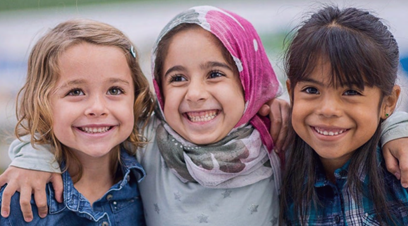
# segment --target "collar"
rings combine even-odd
[[[47,186],[49,197],[48,203],[49,209],[49,214],[56,214],[62,211],[66,208],[74,212],[79,212],[84,213],[88,212],[87,216],[95,221],[97,221],[102,218],[105,214],[103,213],[94,213],[89,203],[75,188],[70,175],[66,170],[62,175],[63,184],[64,188],[63,195],[63,203],[58,203],[55,198],[55,193],[50,182]],[[126,150],[121,146],[120,155],[121,161],[120,165],[123,175],[122,180],[112,186],[106,194],[114,190],[121,190],[129,181],[131,171],[138,181],[139,182],[144,179],[145,175],[146,175],[145,171],[135,157],[128,154]],[[60,164],[63,168],[64,163]]]

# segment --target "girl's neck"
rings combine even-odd
[[[117,155],[113,156],[109,155],[98,158],[86,157],[82,156],[78,156],[79,161],[82,166],[82,174],[79,180],[78,179],[79,176],[78,171],[78,166],[72,164],[68,166],[68,170],[74,182],[74,187],[89,201],[91,205],[96,201],[102,197],[113,185],[115,181],[114,175],[115,169],[112,169],[112,165],[111,158],[117,158]]]
[[[325,159],[321,157],[320,156],[320,160],[323,166],[325,173],[325,174],[329,181],[335,183],[336,180],[334,174],[335,170],[342,167],[349,159],[349,157],[345,157],[340,159]]]

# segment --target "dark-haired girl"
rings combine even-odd
[[[292,125],[296,137],[288,159],[281,196],[281,219],[289,225],[408,225],[408,192],[393,175],[386,170],[379,143],[381,122],[393,113],[400,93],[400,87],[395,84],[399,59],[398,46],[393,36],[381,20],[368,12],[354,8],[341,9],[327,6],[311,16],[297,31],[288,49],[286,57],[287,86],[292,104]]]

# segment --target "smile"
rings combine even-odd
[[[321,128],[313,127],[317,133],[318,133],[325,136],[334,136],[344,133],[344,132],[348,130],[347,129],[343,129],[331,130],[329,131]]]
[[[103,133],[108,131],[113,127],[106,126],[108,127],[77,127],[82,131],[88,133],[93,133],[91,134],[99,133]]]
[[[209,121],[215,118],[218,114],[218,110],[211,110],[209,111],[195,112],[191,112],[185,113],[189,120],[193,122],[204,122]]]

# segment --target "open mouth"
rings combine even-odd
[[[335,136],[343,133],[347,131],[347,129],[340,129],[326,130],[321,128],[313,127],[316,132],[322,135],[327,136]]]
[[[78,129],[84,132],[92,134],[99,133],[103,133],[108,131],[114,127],[111,126],[108,126],[104,127],[78,127]]]
[[[190,121],[195,122],[204,122],[209,121],[213,119],[218,115],[219,111],[220,110],[209,110],[211,111],[193,112],[189,112],[185,113],[185,114]]]

